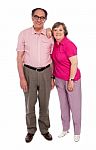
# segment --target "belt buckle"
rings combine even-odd
[[[38,71],[42,68],[36,68],[36,71]]]

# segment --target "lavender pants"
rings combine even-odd
[[[67,86],[68,81],[65,81],[59,78],[56,78],[56,85],[58,92],[60,103],[61,112],[61,116],[63,128],[64,132],[65,131],[69,130],[70,126],[70,111],[71,109],[73,122],[74,129],[74,133],[75,135],[79,135],[81,130],[81,79],[77,80],[79,81],[74,81],[74,90],[71,92],[68,91]]]

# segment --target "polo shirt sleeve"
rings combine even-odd
[[[21,31],[18,37],[17,49],[15,50],[20,51],[25,51],[25,43],[23,31],[22,33]]]
[[[68,58],[72,57],[73,56],[77,55],[77,48],[73,42],[69,41],[68,42],[66,48],[66,53]]]

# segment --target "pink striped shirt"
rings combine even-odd
[[[33,27],[27,29],[20,32],[18,39],[17,50],[18,51],[24,51],[24,64],[25,64],[35,67],[42,67],[47,66],[47,65],[52,63],[52,61],[50,55],[51,54],[53,49],[53,45],[54,43],[52,38],[47,38],[46,34],[46,30],[44,28],[41,33],[37,33],[34,29]]]

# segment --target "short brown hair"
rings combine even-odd
[[[54,23],[54,25],[52,26],[52,30],[55,28],[59,27],[61,24],[64,30],[64,35],[67,36],[68,34],[68,32],[66,26],[63,22],[58,22]]]

